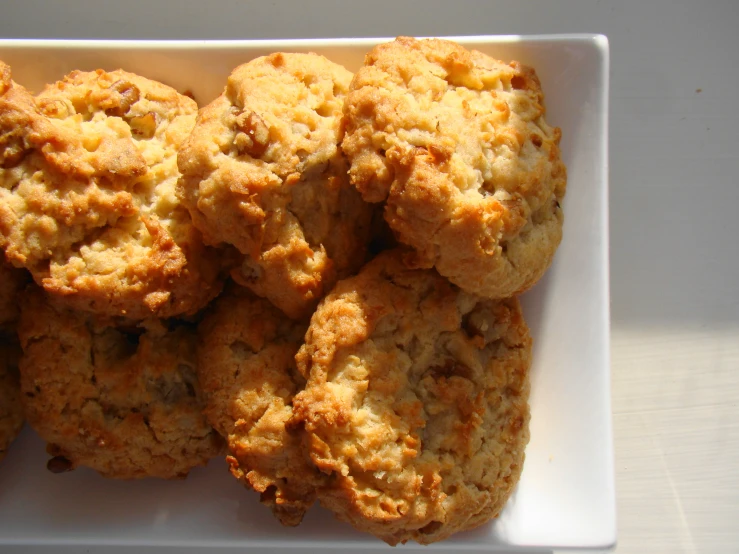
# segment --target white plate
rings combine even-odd
[[[564,239],[549,273],[524,299],[524,310],[535,341],[531,404],[531,438],[519,487],[499,519],[474,531],[459,534],[437,546],[444,549],[493,549],[517,547],[572,547],[607,548],[615,542],[615,501],[610,400],[607,188],[608,42],[604,36],[456,37],[459,42],[504,60],[515,59],[535,67],[546,95],[548,121],[563,130],[562,149],[569,176],[566,200]],[[335,521],[330,514],[316,506],[297,529],[283,528],[257,500],[257,495],[240,487],[228,474],[223,460],[214,460],[207,468],[193,471],[185,482],[119,482],[105,480],[85,468],[59,476],[45,470],[44,444],[27,428],[0,467],[0,544],[126,544],[208,546],[239,546],[254,551],[270,548],[384,548],[383,543]],[[388,39],[343,39],[283,41],[0,41],[0,58],[12,66],[14,80],[35,91],[74,69],[122,68],[193,93],[202,106],[220,93],[227,76],[236,65],[272,51],[315,51],[355,71],[362,63],[364,54],[375,44]]]

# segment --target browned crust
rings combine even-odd
[[[49,468],[88,466],[107,477],[119,479],[154,477],[171,479],[184,478],[192,468],[203,465],[221,452],[222,440],[202,415],[202,398],[196,375],[196,338],[194,330],[181,326],[168,330],[163,323],[152,320],[142,327],[132,322],[127,326],[58,307],[49,304],[40,291],[31,289],[24,295],[18,333],[24,351],[20,364],[21,385],[23,406],[29,423],[48,444],[49,453],[56,458]]]
[[[395,41],[379,45],[366,56],[365,66],[356,73],[344,107],[346,134],[341,146],[351,161],[350,180],[368,202],[385,202],[385,217],[399,240],[418,251],[411,262],[420,267],[435,267],[443,275],[465,290],[490,298],[504,298],[527,290],[542,276],[550,264],[561,240],[563,218],[561,204],[566,188],[566,171],[559,154],[560,130],[545,123],[542,87],[533,69],[512,61],[509,65],[446,40],[417,40],[401,36]]]
[[[364,261],[370,226],[371,210],[348,183],[346,162],[340,149],[342,103],[352,75],[343,68],[318,55],[277,53],[245,63],[232,72],[223,95],[201,111],[193,133],[179,155],[178,162],[183,175],[177,190],[209,244],[232,244],[242,253],[243,262],[231,272],[235,280],[273,303],[295,320],[307,317],[338,278],[354,273]]]
[[[0,98],[0,245],[11,263],[29,269],[35,280],[50,293],[64,300],[68,306],[111,316],[123,315],[139,319],[194,313],[220,292],[222,281],[216,252],[203,246],[200,233],[192,226],[188,212],[178,205],[173,191],[177,180],[176,151],[192,129],[197,109],[196,103],[166,86],[124,71],[74,72],[34,97],[10,79],[10,68],[0,61],[3,81]]]
[[[294,356],[302,342],[306,324],[291,321],[268,302],[255,296],[245,289],[235,286],[218,299],[199,326],[199,374],[206,400],[205,414],[217,430],[227,438],[229,453],[227,459],[232,474],[242,483],[260,493],[261,499],[284,525],[298,525],[307,509],[313,504],[320,475],[305,454],[299,434],[285,427],[292,416],[292,396],[304,386],[304,380],[295,368]]]
[[[343,281],[320,303],[296,359],[300,370],[308,377],[307,387],[294,398],[294,423],[302,426],[313,463],[330,478],[318,494],[321,503],[360,530],[370,532],[392,545],[411,540],[427,545],[497,517],[519,479],[528,438],[528,405],[531,340],[517,300],[489,301],[464,293],[430,270],[407,270],[398,251],[380,254],[355,277]]]

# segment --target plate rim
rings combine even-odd
[[[393,41],[396,37],[381,37],[299,38],[273,39],[46,39],[24,38],[0,38],[0,47],[35,48],[44,47],[85,48],[93,47],[111,49],[123,47],[140,49],[151,48],[173,49],[190,48],[246,48],[284,46],[308,47],[313,46],[373,46],[380,43]],[[606,35],[597,33],[560,33],[558,34],[529,34],[479,35],[417,36],[418,39],[436,38],[455,41],[461,44],[471,43],[500,44],[516,42],[533,42],[562,41],[593,42],[607,53],[608,49],[608,39]]]

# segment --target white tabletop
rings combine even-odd
[[[127,2],[4,0],[0,13],[0,37],[75,38],[260,38],[488,34],[603,33],[609,37],[612,55],[610,161],[613,401],[614,412],[620,554],[650,552],[735,552],[739,545],[739,262],[739,91],[739,2],[733,0],[706,2],[572,0],[542,3],[378,0],[353,4],[336,0],[302,3],[232,0],[225,2],[136,0]],[[90,552],[89,547],[54,552]]]

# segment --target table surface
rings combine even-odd
[[[266,38],[416,35],[529,34],[584,32],[607,34],[611,49],[610,181],[613,400],[616,456],[619,554],[650,552],[736,552],[739,547],[739,252],[739,112],[735,105],[739,88],[739,2],[733,0],[703,2],[566,0],[542,3],[378,0],[360,3],[323,0],[310,3],[234,0],[212,3],[192,0],[170,3],[153,0],[134,0],[126,2],[11,0],[2,7],[0,38]],[[54,550],[58,552],[91,552],[90,548]]]

